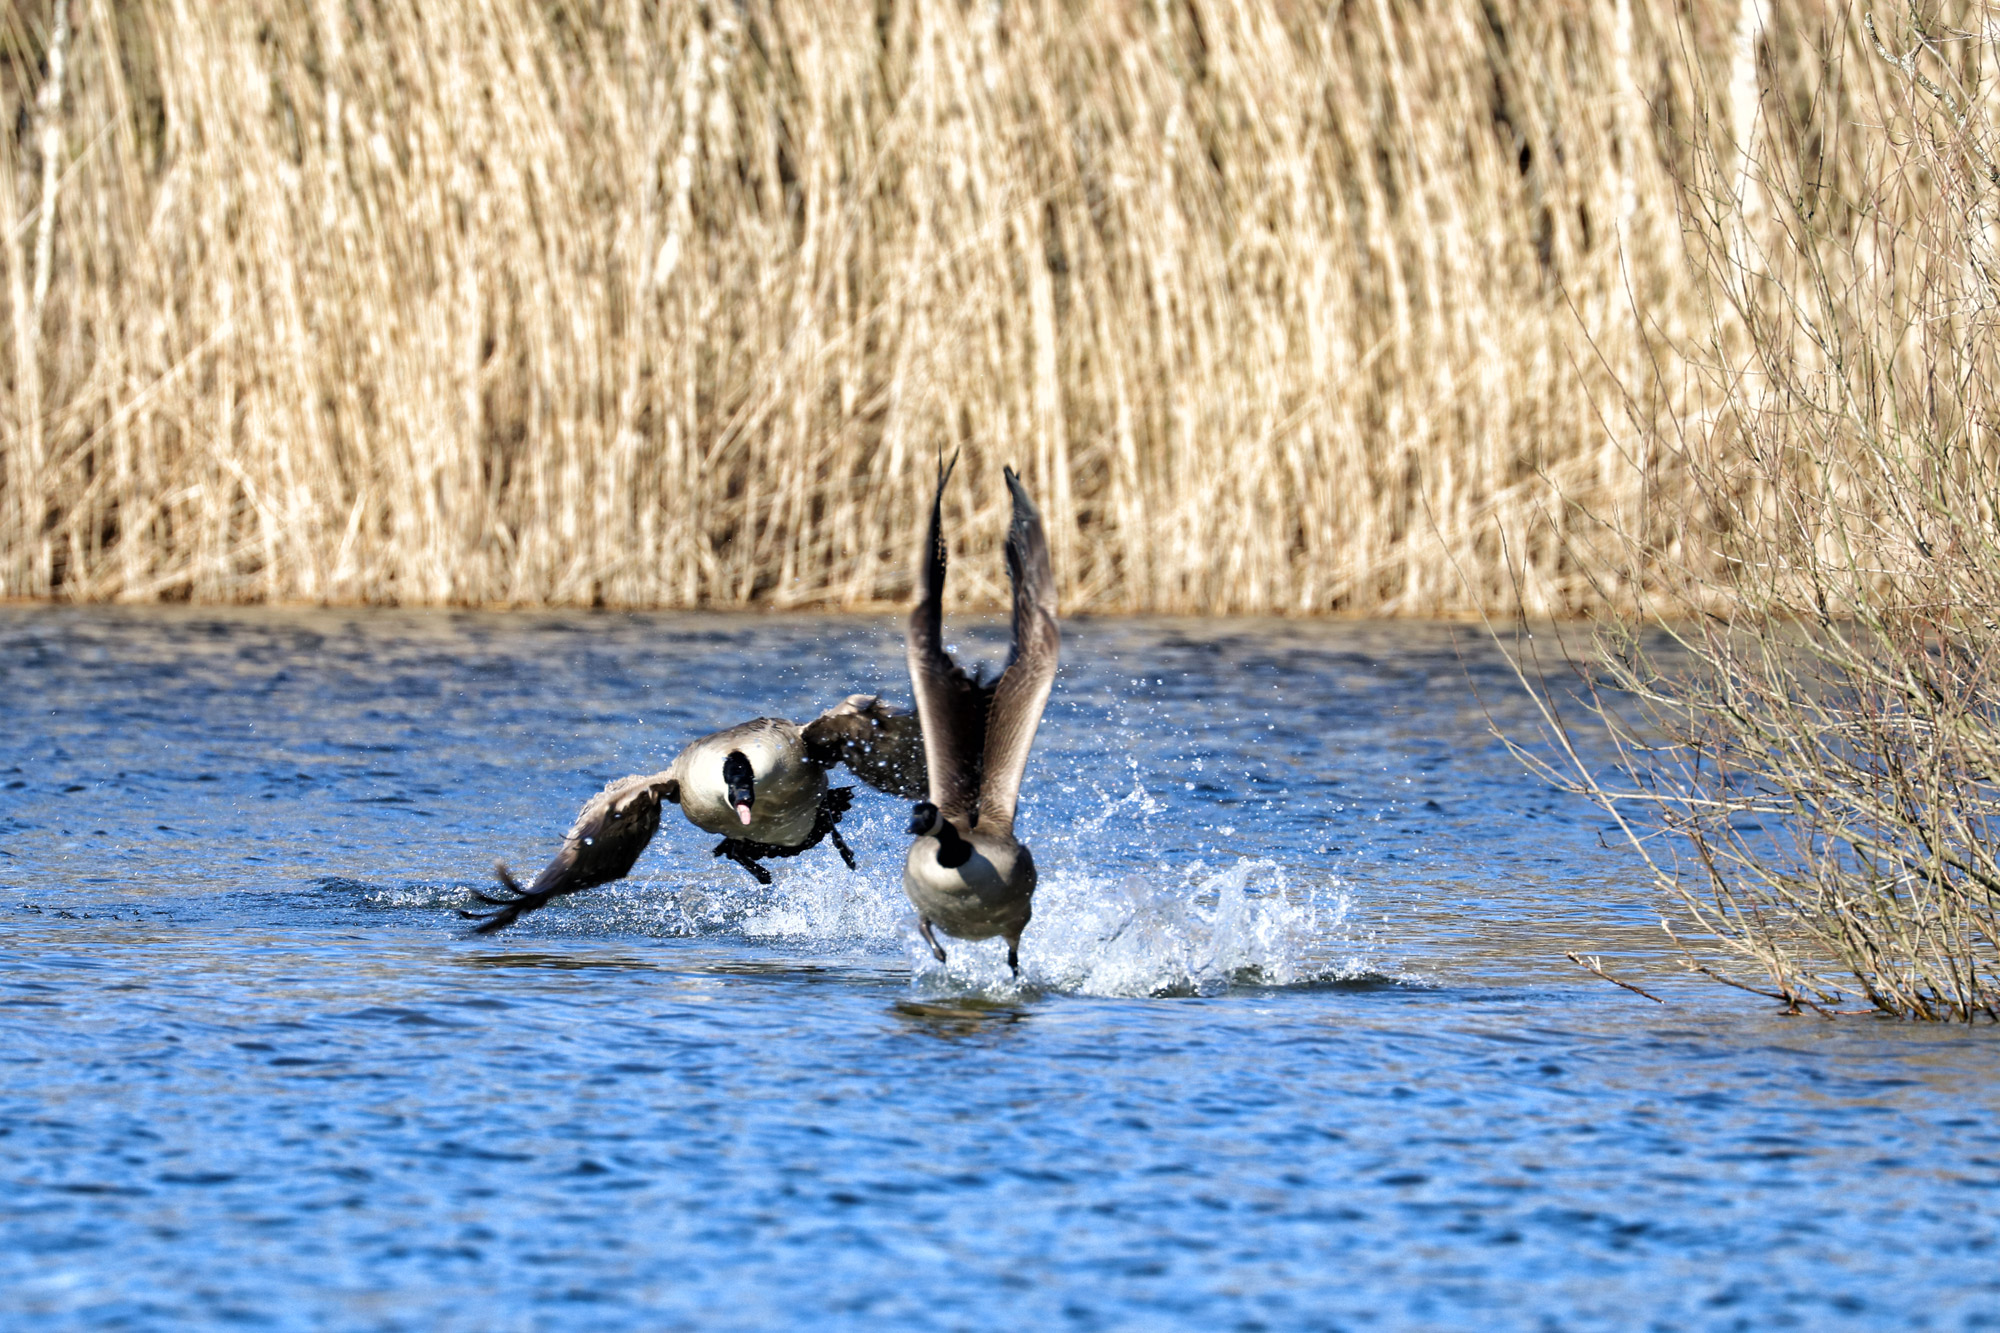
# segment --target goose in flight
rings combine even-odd
[[[1056,673],[1059,645],[1054,584],[1042,519],[1013,470],[1004,469],[1014,514],[1004,546],[1013,595],[1012,648],[1008,665],[989,683],[956,666],[944,650],[940,628],[947,553],[941,530],[941,502],[955,460],[940,469],[919,581],[919,598],[908,623],[907,652],[927,763],[929,799],[916,803],[908,832],[916,837],[906,857],[904,887],[919,916],[919,930],[939,962],[947,959],[933,928],[969,941],[1001,936],[1008,946],[1008,964],[1017,976],[1019,936],[1030,920],[1037,876],[1031,853],[1014,836],[1013,827],[1024,768]]]
[[[474,892],[493,911],[460,913],[478,923],[473,934],[492,934],[554,899],[624,878],[657,833],[664,804],[676,804],[694,826],[723,836],[712,855],[733,859],[761,883],[772,882],[763,860],[800,855],[828,838],[851,870],[857,863],[837,827],[852,801],[852,787],[829,788],[826,771],[839,762],[876,789],[908,799],[926,791],[922,742],[916,718],[868,695],[853,695],[802,728],[782,719],[761,718],[694,740],[659,774],[627,776],[608,785],[584,806],[556,855],[526,890],[499,863],[495,873],[507,897]]]

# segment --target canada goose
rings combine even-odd
[[[853,695],[802,728],[783,719],[761,718],[694,740],[660,773],[627,777],[609,784],[583,807],[560,849],[530,887],[523,890],[502,863],[494,871],[508,898],[474,892],[493,912],[460,914],[479,923],[474,934],[490,934],[557,898],[625,877],[659,827],[662,803],[677,803],[691,824],[725,838],[712,853],[733,860],[763,884],[773,880],[762,860],[800,855],[829,837],[850,870],[857,863],[837,828],[852,801],[852,787],[829,788],[825,771],[842,762],[867,783],[892,795],[909,798],[925,793],[924,756],[916,719],[868,695]]]
[[[1014,838],[1013,826],[1024,769],[1057,669],[1059,640],[1050,560],[1041,518],[1012,468],[1004,469],[1014,514],[1004,547],[1013,594],[1012,652],[1000,677],[986,683],[954,664],[942,645],[941,615],[947,552],[941,531],[941,502],[955,461],[940,467],[916,605],[907,628],[908,659],[927,760],[929,799],[916,804],[908,831],[916,837],[906,857],[903,887],[919,915],[919,930],[939,962],[947,958],[932,929],[965,939],[1005,938],[1010,968],[1018,975],[1018,944],[1031,915],[1037,876],[1031,853]]]

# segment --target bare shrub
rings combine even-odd
[[[1687,233],[1719,299],[1705,341],[1706,405],[1655,445],[1680,460],[1694,500],[1680,516],[1677,548],[1626,531],[1627,561],[1648,568],[1644,621],[1601,625],[1586,661],[1590,706],[1618,749],[1608,775],[1580,756],[1557,693],[1542,692],[1560,758],[1542,770],[1612,812],[1690,920],[1680,930],[1691,966],[1801,1006],[1959,1020],[2000,1017],[2000,569],[2000,383],[1995,380],[2000,174],[1986,109],[2000,51],[1981,6],[1958,22],[1902,9],[1831,26],[1822,45],[1826,86],[1877,79],[1895,98],[1850,167],[1830,173],[1810,147],[1843,144],[1841,98],[1830,93],[1793,110],[1767,95],[1772,130],[1737,161],[1708,155],[1689,178]],[[1745,226],[1746,198],[1754,192],[1775,225]],[[1838,175],[1861,189],[1843,199],[1827,183]]]

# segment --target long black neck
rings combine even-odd
[[[939,844],[938,863],[945,868],[956,868],[964,865],[971,857],[973,850],[972,845],[960,835],[954,825],[949,820],[939,817],[934,835]]]

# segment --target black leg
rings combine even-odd
[[[1009,942],[1007,961],[1013,975],[1018,978],[1020,974],[1018,959],[1018,944],[1014,942]]]
[[[933,933],[932,923],[928,919],[920,918],[919,923],[920,932],[930,948],[937,961],[943,962],[947,961],[947,956],[945,951],[938,943]]]
[[[769,870],[733,845],[733,840],[726,840],[714,849],[712,856],[726,856],[749,872],[761,884],[768,885],[774,881]]]
[[[829,830],[829,837],[849,870],[853,871],[858,869],[856,858],[836,827]]]

